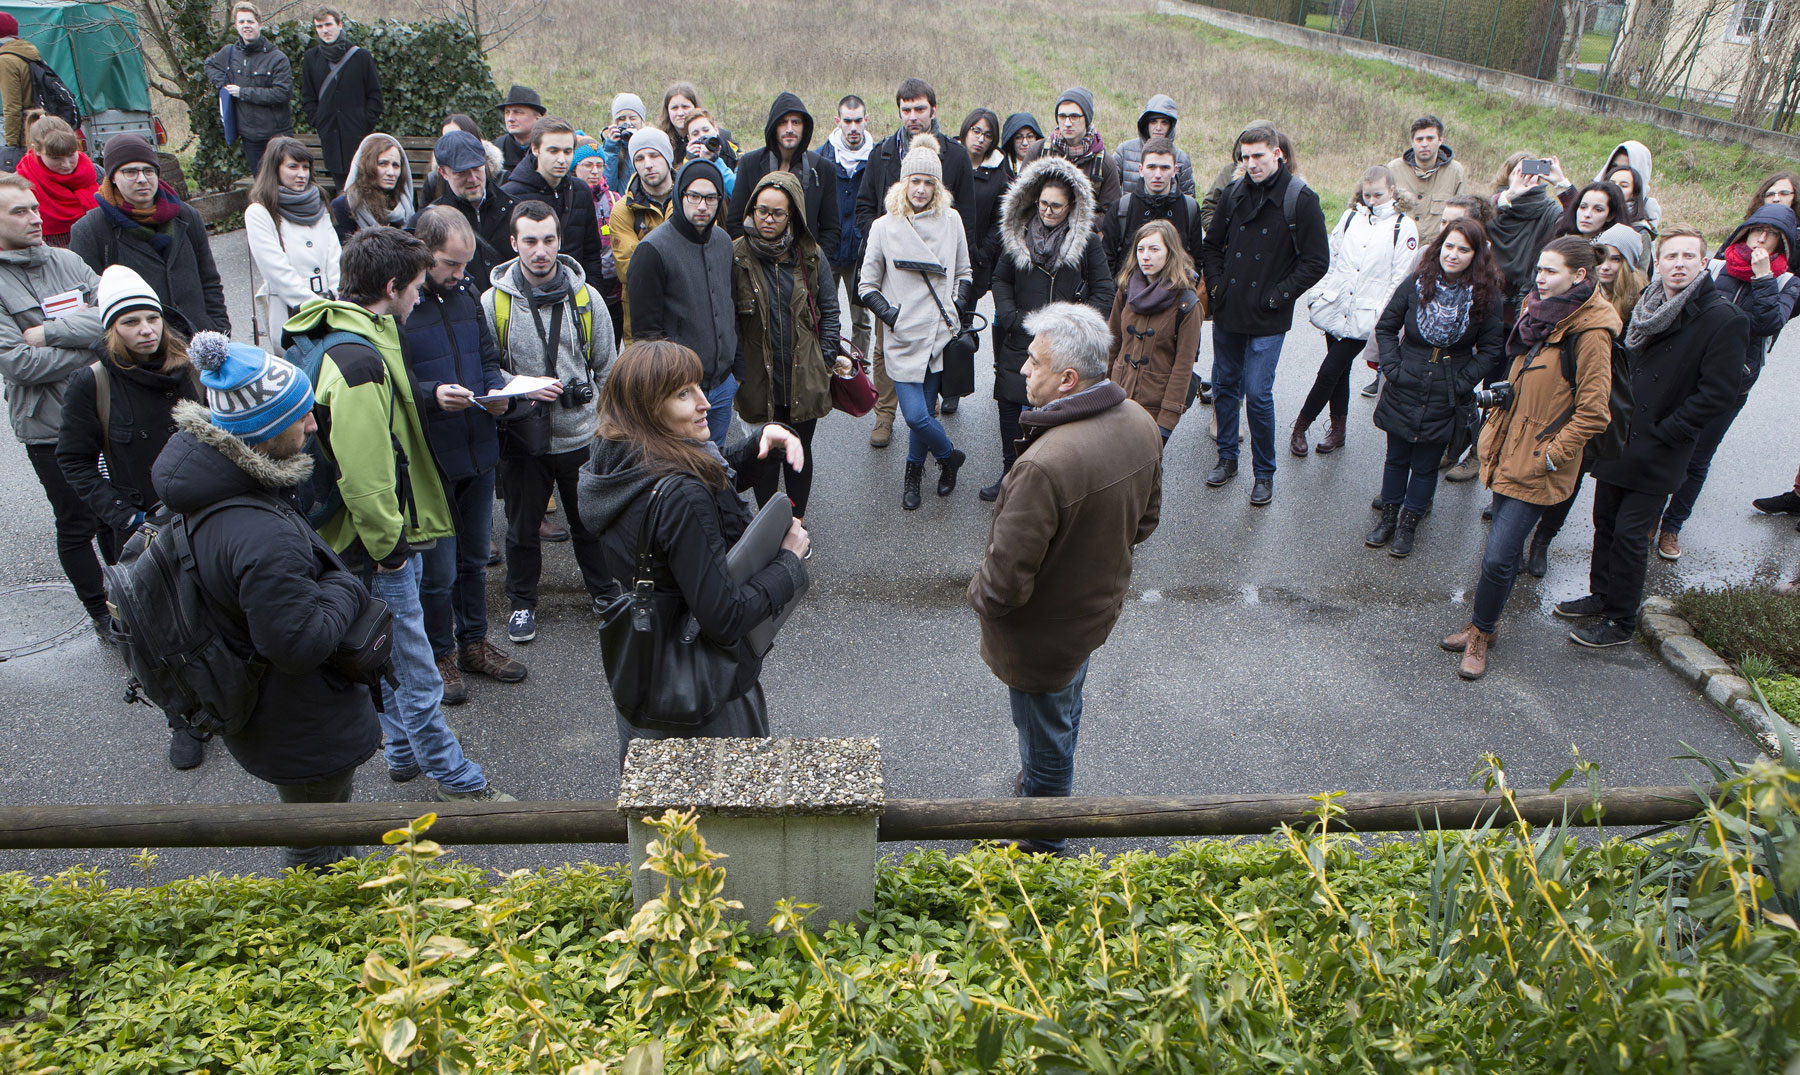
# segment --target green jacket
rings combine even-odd
[[[360,551],[387,568],[401,566],[412,553],[412,545],[454,536],[454,521],[404,360],[399,325],[392,316],[376,316],[355,303],[317,298],[306,303],[284,328],[294,338],[346,331],[362,337],[369,345],[338,344],[324,354],[315,391],[319,434],[337,465],[344,508],[319,529],[322,536],[339,553]]]
[[[836,281],[829,264],[812,235],[805,214],[805,200],[798,181],[791,172],[778,170],[767,173],[747,195],[749,207],[763,190],[775,186],[788,196],[790,218],[795,234],[795,257],[772,267],[755,253],[746,234],[733,242],[733,285],[738,331],[737,371],[741,383],[734,403],[745,423],[773,422],[777,407],[788,406],[792,421],[801,422],[823,418],[832,411],[830,386],[839,328]],[[747,234],[756,226],[748,209],[742,224]],[[827,340],[831,347],[829,359],[823,354]]]

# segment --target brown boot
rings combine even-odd
[[[443,684],[443,693],[442,704],[452,706],[466,703],[468,696],[467,689],[453,653],[448,653],[435,659]]]
[[[522,663],[499,649],[486,639],[480,641],[459,646],[455,656],[455,666],[466,672],[483,675],[500,682],[511,683],[519,682],[526,678],[527,669]]]
[[[1478,631],[1472,623],[1445,638],[1440,643],[1440,648],[1449,652],[1459,653],[1465,651],[1470,637]]]
[[[1303,458],[1308,457],[1309,449],[1307,438],[1308,426],[1297,419],[1292,431],[1290,441],[1290,453],[1296,457]]]
[[[894,419],[893,415],[884,415],[878,414],[876,423],[871,433],[869,443],[872,448],[884,448],[888,446],[892,438]]]
[[[1471,627],[1466,648],[1457,673],[1461,678],[1472,681],[1483,677],[1487,669],[1488,659],[1488,652],[1495,640],[1495,633],[1482,631]]]
[[[1319,454],[1328,454],[1343,446],[1345,442],[1346,426],[1346,417],[1334,415],[1330,417],[1327,435],[1317,444],[1316,449]]]

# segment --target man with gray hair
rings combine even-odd
[[[1012,719],[1018,731],[1021,767],[1013,792],[1020,797],[1069,797],[1089,655],[1104,643],[1118,618],[1129,586],[1134,548],[1153,533],[1159,520],[1161,439],[1156,421],[1107,376],[1111,333],[1104,317],[1088,307],[1067,302],[1049,304],[1026,317],[1024,327],[1033,337],[1023,369],[1031,409],[1021,415],[1023,449],[1001,485],[983,562],[967,590],[971,605],[981,618],[981,658],[1009,688]],[[1021,850],[1062,854],[1065,840],[1018,840]]]

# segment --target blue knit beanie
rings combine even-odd
[[[597,157],[603,157],[601,150],[591,145],[583,144],[577,147],[571,160],[570,171],[572,172],[586,160]]]
[[[189,342],[189,358],[201,372],[200,379],[206,391],[212,424],[252,446],[271,439],[299,420],[313,407],[314,399],[310,381],[298,367],[253,345],[233,342],[218,332],[199,332]]]

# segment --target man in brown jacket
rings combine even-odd
[[[32,87],[29,62],[42,60],[39,51],[33,43],[19,36],[20,30],[16,17],[0,11],[0,114],[3,118],[5,148],[0,153],[0,167],[12,172],[26,149],[24,113],[36,105]]]
[[[1387,165],[1396,182],[1396,199],[1401,211],[1412,218],[1417,226],[1421,248],[1430,243],[1441,229],[1443,210],[1449,199],[1467,192],[1467,178],[1463,165],[1454,159],[1451,147],[1443,143],[1443,121],[1434,116],[1427,114],[1414,121],[1411,127],[1411,148]]]
[[[1104,643],[1117,620],[1129,586],[1134,548],[1154,532],[1159,519],[1161,439],[1156,421],[1106,376],[1110,331],[1102,315],[1078,304],[1052,303],[1027,316],[1024,329],[1034,337],[1023,368],[1031,410],[1021,415],[1023,450],[1001,486],[983,562],[969,586],[969,602],[981,618],[981,656],[1008,688],[1022,763],[1014,794],[1030,797],[1065,797],[1071,794],[1084,681],[1090,654]],[[1018,841],[1023,850],[1061,854],[1064,839]]]

